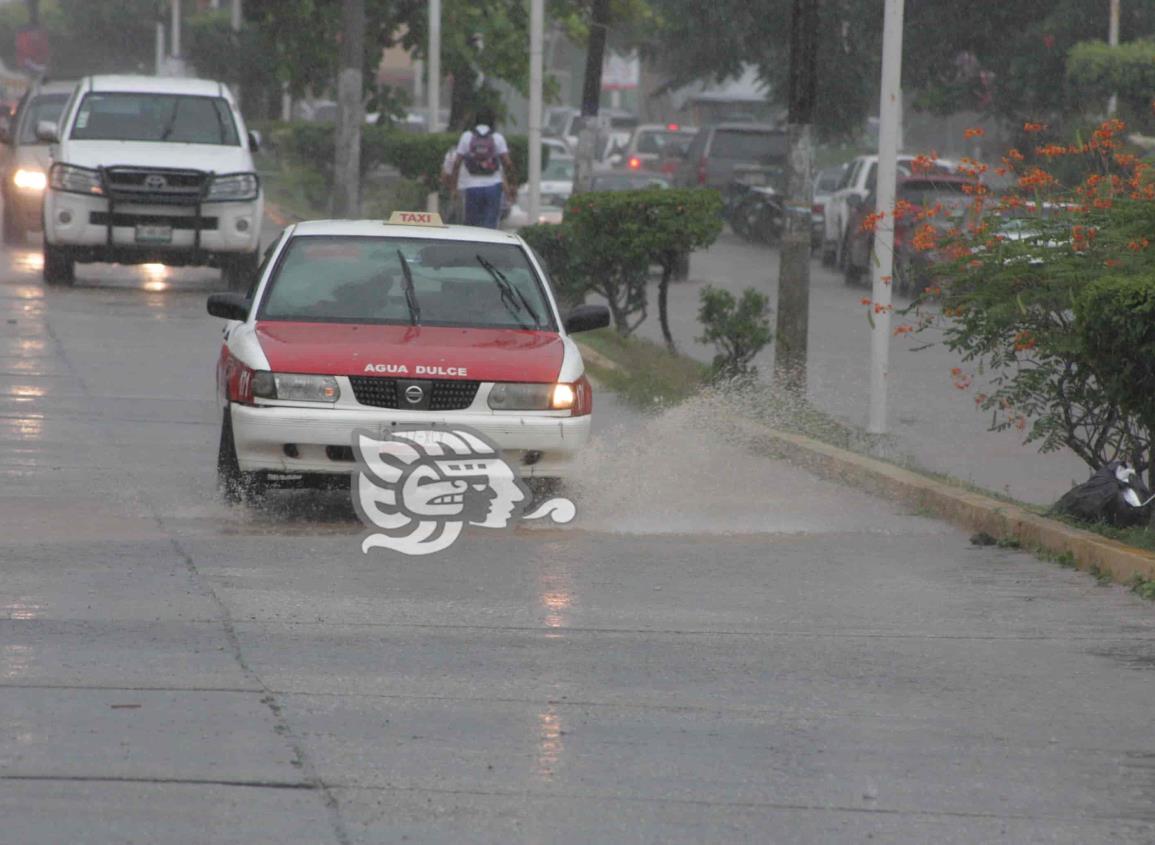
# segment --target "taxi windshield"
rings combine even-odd
[[[281,321],[402,324],[557,331],[554,319],[539,279],[523,250],[516,245],[430,239],[311,235],[294,237],[287,245],[268,284],[258,318]]]

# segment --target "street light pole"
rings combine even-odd
[[[1110,0],[1109,11],[1109,24],[1108,43],[1110,47],[1118,47],[1119,43],[1120,15],[1120,0]],[[1108,116],[1112,117],[1116,114],[1117,108],[1117,94],[1112,93],[1108,102]]]
[[[530,59],[529,110],[528,189],[528,217],[531,224],[537,222],[540,209],[542,113],[543,109],[543,53],[544,31],[544,0],[530,0]]]
[[[171,0],[171,54],[173,59],[179,59],[182,53],[181,38],[181,0]]]
[[[429,0],[429,26],[428,69],[429,75],[427,87],[428,97],[428,132],[438,132],[439,126],[441,71],[441,0]]]
[[[876,189],[877,200],[876,213],[883,215],[875,228],[873,274],[870,403],[868,431],[874,434],[885,434],[887,430],[887,399],[889,372],[890,320],[893,268],[894,214],[897,173],[898,120],[900,112],[902,45],[904,0],[885,0],[880,106],[879,144]]]

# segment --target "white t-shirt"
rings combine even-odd
[[[487,175],[476,175],[469,173],[463,160],[459,173],[458,188],[462,190],[471,188],[486,187],[503,183],[503,168],[500,161],[500,157],[509,153],[508,146],[505,137],[499,132],[493,132],[495,152],[499,159],[497,172]],[[463,159],[468,155],[474,130],[485,136],[490,130],[489,126],[479,125],[472,130],[468,130],[463,133],[458,143],[456,150],[457,155]]]

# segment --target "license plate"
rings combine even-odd
[[[171,225],[143,224],[137,224],[135,234],[135,239],[137,243],[155,244],[168,244],[172,242],[172,236],[173,230]]]

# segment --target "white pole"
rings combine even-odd
[[[871,343],[871,388],[868,432],[883,435],[887,430],[887,394],[889,373],[890,317],[893,265],[894,213],[897,172],[897,143],[900,96],[904,0],[885,0],[880,107],[880,123],[877,180],[877,212],[885,215],[878,224],[874,234],[873,291],[873,325]]]
[[[155,71],[156,75],[160,76],[164,74],[165,66],[165,29],[163,20],[158,18],[155,27]]]
[[[429,111],[428,124],[429,132],[437,132],[439,127],[441,68],[441,0],[430,0],[429,5],[428,90],[428,107]]]
[[[231,11],[231,29],[234,31],[241,31],[243,20],[243,0],[232,0]]]
[[[1119,43],[1120,7],[1120,0],[1110,0],[1109,13],[1109,23],[1108,44],[1112,47],[1117,47]],[[1112,117],[1116,114],[1117,108],[1117,95],[1112,93],[1109,99],[1108,106],[1108,116]]]
[[[174,59],[181,57],[181,0],[171,0],[171,28],[172,32],[171,39],[171,53]]]
[[[543,53],[544,31],[544,0],[530,0],[530,54],[528,166],[528,216],[530,224],[537,223],[540,211],[542,114],[543,108]]]

